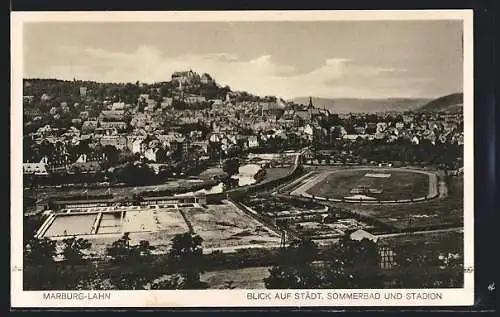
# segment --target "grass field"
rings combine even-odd
[[[384,243],[393,247],[412,247],[410,246],[420,247],[419,253],[432,252],[437,250],[440,252],[463,252],[463,233],[455,231],[448,231],[444,232],[438,232],[415,235],[403,235],[385,238],[383,239]]]
[[[264,177],[262,181],[271,181],[285,177],[290,171],[293,167],[278,167],[274,168],[266,168],[265,171],[266,172]]]
[[[429,175],[410,171],[394,170],[364,169],[357,169],[355,170],[341,170],[332,172],[323,180],[311,187],[307,192],[308,193],[316,196],[341,199],[345,197],[349,197],[353,195],[352,190],[361,186],[372,189],[381,190],[381,193],[366,193],[367,196],[380,200],[395,200],[408,199],[427,196],[429,192]],[[384,173],[390,177],[374,177],[368,175],[382,175]]]
[[[463,194],[463,177],[449,177],[447,181],[448,192],[448,196],[442,199],[436,199],[420,202],[404,204],[356,204],[340,203],[336,204],[359,214],[371,216],[387,224],[396,228],[405,228],[410,225],[416,230],[424,228],[429,228],[459,226],[463,225],[463,215],[464,211]]]

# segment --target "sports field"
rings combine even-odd
[[[400,230],[411,227],[415,230],[426,230],[463,226],[464,199],[463,176],[445,176],[439,172],[429,172],[421,170],[364,168],[351,169],[333,168],[329,167],[328,169],[313,170],[287,188],[285,193],[307,201],[319,201],[358,216],[367,221],[375,220],[393,228]],[[366,200],[344,199],[345,195],[354,195],[350,192],[359,184],[365,185],[369,189],[375,189],[374,193],[367,193],[366,196],[379,197],[386,197],[379,200]],[[392,176],[384,175],[366,175],[369,174],[389,174]],[[407,196],[413,194],[413,201]],[[376,193],[378,189],[380,193]]]
[[[421,172],[415,172],[410,170],[392,169],[354,169],[352,170],[342,170],[322,172],[315,179],[311,179],[312,185],[304,190],[308,194],[320,197],[342,199],[385,201],[402,200],[429,196],[431,194],[430,189],[430,179],[431,175]]]
[[[398,228],[404,228],[411,225],[415,230],[420,230],[426,228],[440,228],[456,226],[463,226],[464,200],[463,177],[450,177],[446,180],[447,188],[447,195],[441,198],[406,204],[353,204],[341,203],[337,205],[347,207],[353,212],[373,217],[391,226]]]

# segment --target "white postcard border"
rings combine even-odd
[[[464,56],[464,238],[464,267],[474,268],[474,167],[473,163],[474,153],[473,115],[474,111],[473,90],[473,10],[354,11],[348,11],[239,11],[223,12],[219,11],[181,12],[11,12],[11,93],[12,97],[11,106],[11,306],[20,308],[37,307],[254,307],[281,306],[431,306],[466,306],[474,304],[474,272],[464,273],[464,289],[452,289],[392,290],[385,289],[373,290],[195,290],[157,291],[66,291],[62,292],[22,291],[22,261],[23,257],[22,232],[22,164],[22,148],[20,144],[22,133],[22,115],[23,23],[76,21],[103,22],[134,21],[141,22],[170,21],[174,22],[187,21],[292,21],[362,20],[463,20]],[[430,293],[441,294],[441,298],[434,300],[406,300],[410,293]],[[253,300],[248,297],[259,293],[270,294],[270,299]],[[383,298],[386,293],[401,294],[402,298],[389,300]],[[346,294],[342,299],[328,299],[328,294]],[[304,293],[311,294],[304,299],[296,299],[295,295]],[[322,299],[315,300],[310,297],[315,293],[322,293]],[[58,299],[50,299],[46,293],[60,294]],[[377,293],[381,299],[365,299]],[[361,299],[353,299],[353,293],[358,295]],[[275,298],[276,294],[282,294],[282,299]]]

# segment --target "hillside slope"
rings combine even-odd
[[[430,101],[418,109],[419,112],[440,112],[438,111],[452,112],[459,111],[463,106],[463,93],[454,93],[452,94],[446,95]]]

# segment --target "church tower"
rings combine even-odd
[[[309,103],[308,108],[314,108],[314,106],[312,102],[312,97],[309,98]]]

